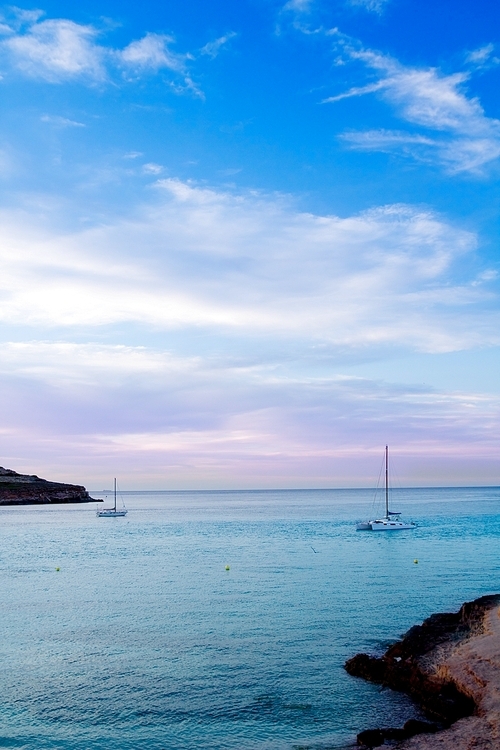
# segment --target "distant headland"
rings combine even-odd
[[[400,750],[463,750],[475,748],[483,750],[497,750],[500,746],[500,595],[490,595],[464,604],[458,613],[436,614],[410,629],[403,639],[393,644],[381,658],[359,653],[346,662],[345,667],[349,674],[407,693],[420,707],[429,721],[410,720],[401,728],[383,726],[361,732],[357,738],[358,747],[373,748],[395,742]]]
[[[48,481],[37,476],[20,474],[10,469],[0,467],[0,506],[20,505],[62,504],[75,503],[100,502],[91,498],[84,486]]]

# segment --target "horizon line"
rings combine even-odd
[[[331,491],[352,491],[369,490],[374,491],[376,488],[369,486],[363,487],[335,487],[313,488],[266,488],[240,489],[238,488],[224,489],[150,489],[126,490],[118,489],[118,493],[129,494],[142,493],[142,494],[163,492],[166,493],[193,493],[197,492],[202,493],[265,492],[307,492],[316,491],[320,492]],[[463,489],[496,489],[500,490],[500,485],[424,485],[416,486],[391,487],[389,491],[410,490]],[[104,490],[90,489],[86,490],[90,493],[99,494],[114,492],[113,488],[103,489]]]

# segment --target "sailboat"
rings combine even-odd
[[[115,477],[114,479],[114,504],[113,508],[108,508],[98,509],[96,512],[97,517],[124,517],[128,512],[123,503],[122,509],[117,509],[117,482]]]
[[[400,520],[400,511],[389,511],[389,460],[388,447],[386,444],[385,449],[385,514],[384,518],[358,523],[355,529],[359,531],[365,530],[374,531],[388,531],[414,529],[417,525],[413,522],[405,522]]]

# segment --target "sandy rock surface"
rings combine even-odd
[[[496,606],[485,613],[482,632],[459,644],[447,654],[444,661],[440,661],[437,653],[433,665],[429,665],[437,677],[453,681],[459,689],[473,699],[477,707],[475,715],[461,719],[447,729],[434,735],[419,735],[398,745],[401,750],[500,750],[500,607]]]

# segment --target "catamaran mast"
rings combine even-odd
[[[116,504],[116,491],[117,493],[116,486],[116,478],[114,478],[114,511],[116,512],[117,505]]]
[[[389,516],[388,492],[388,447],[386,444],[385,451],[385,499],[386,517],[388,520]]]

